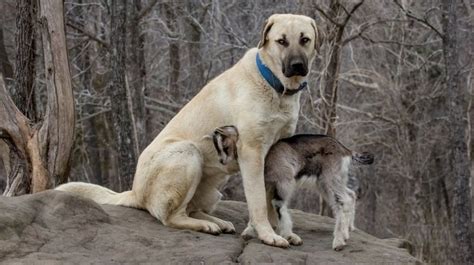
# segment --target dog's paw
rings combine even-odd
[[[335,251],[339,251],[343,250],[343,249],[346,245],[345,240],[341,237],[335,237],[333,241],[332,247]]]
[[[242,233],[241,236],[244,240],[249,240],[253,238],[257,237],[257,235],[254,228],[250,226],[247,226]]]
[[[235,229],[234,225],[231,222],[227,221],[223,221],[223,220],[217,224],[219,225],[219,226],[221,230],[225,233],[235,233]]]
[[[272,246],[278,247],[285,248],[289,247],[289,243],[287,240],[280,236],[275,233],[268,233],[270,234],[260,235],[259,234],[259,239],[265,244]]]
[[[221,228],[216,224],[211,222],[206,222],[206,223],[201,229],[202,232],[210,234],[217,235],[221,234],[222,232]]]
[[[292,245],[298,246],[303,244],[303,242],[301,238],[296,234],[294,233],[289,234],[291,235],[285,236],[284,236],[287,241]]]

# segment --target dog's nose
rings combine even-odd
[[[304,63],[300,62],[296,62],[291,64],[292,72],[298,75],[305,76],[306,76],[308,70]]]
[[[283,68],[282,69],[285,76],[289,78],[290,77],[298,75],[299,76],[306,76],[308,72],[308,67],[305,59],[300,56],[296,56],[291,58],[290,58],[283,64]]]

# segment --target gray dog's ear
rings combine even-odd
[[[325,40],[325,34],[323,30],[319,27],[317,26],[315,21],[313,19],[311,23],[311,24],[315,32],[315,38],[314,46],[315,50],[320,51],[320,48]]]
[[[258,44],[258,48],[261,48],[266,44],[267,40],[267,35],[271,28],[273,24],[273,20],[270,18],[266,20],[265,19],[265,23],[261,34],[261,39]]]

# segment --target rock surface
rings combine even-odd
[[[379,239],[358,230],[353,232],[346,248],[340,252],[336,252],[331,249],[333,224],[333,219],[293,210],[295,231],[305,241],[302,246],[281,249],[267,246],[254,239],[246,242],[240,238],[239,234],[214,236],[196,232],[180,230],[165,227],[145,211],[117,206],[99,205],[93,202],[56,191],[47,191],[37,194],[12,198],[0,197],[0,263],[5,264],[167,264],[195,264],[272,263],[305,264],[422,264],[418,260],[411,256],[406,249],[397,247],[399,241]],[[224,201],[219,205],[216,215],[222,218],[233,222],[238,232],[242,231],[248,219],[246,205],[240,202]]]

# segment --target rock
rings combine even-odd
[[[396,244],[376,238],[358,230],[353,232],[346,248],[340,252],[336,252],[331,249],[333,224],[333,219],[293,210],[295,230],[305,242],[302,246],[281,249],[263,245],[256,239],[246,242],[237,235],[228,234],[217,236],[165,227],[145,211],[119,206],[99,205],[89,200],[83,199],[58,191],[47,191],[40,193],[12,198],[0,196],[0,263],[5,264],[107,264],[173,263],[188,264],[276,263],[311,264],[423,264]],[[238,232],[243,231],[248,218],[246,205],[240,202],[222,201],[216,212],[217,216],[233,222]]]

